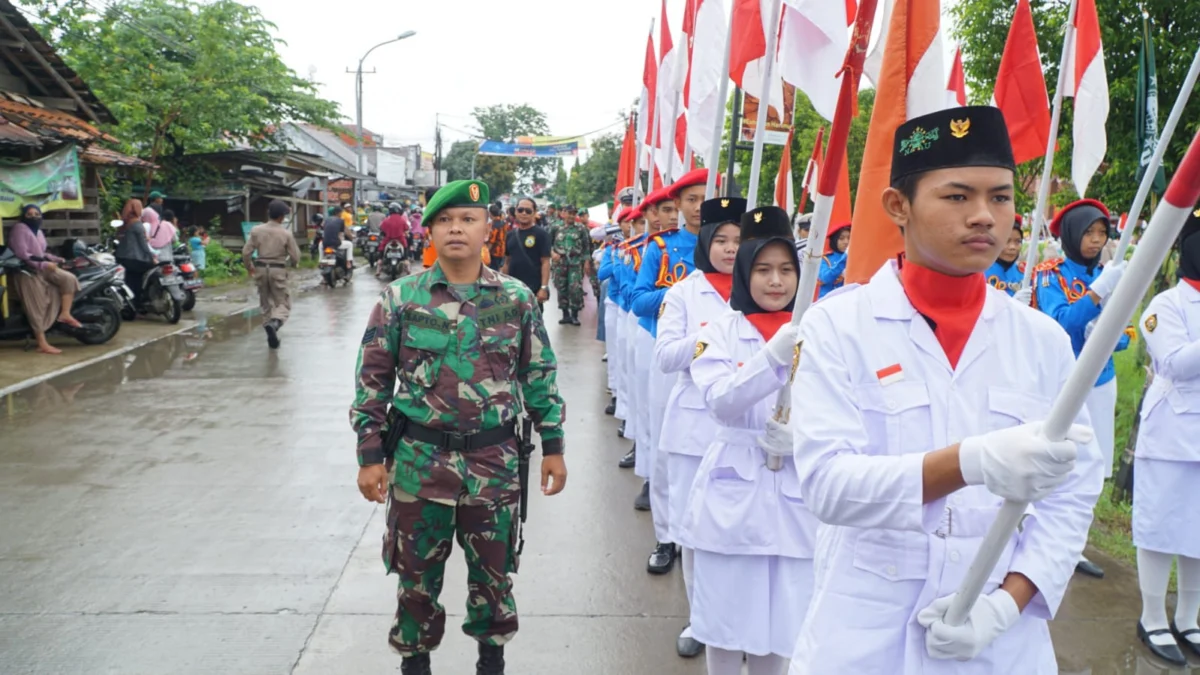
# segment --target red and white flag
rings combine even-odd
[[[1068,84],[1063,95],[1075,98],[1073,139],[1072,180],[1079,195],[1085,196],[1089,182],[1102,163],[1107,149],[1106,126],[1109,110],[1109,94],[1097,8],[1095,0],[1078,0],[1073,44],[1069,56],[1067,72]]]
[[[789,132],[787,143],[784,146],[776,182],[775,197],[775,205],[785,210],[790,217],[794,215],[795,203],[791,155],[792,151],[793,132]]]
[[[659,118],[660,127],[655,152],[655,162],[660,172],[675,177],[681,174],[682,160],[673,152],[674,142],[673,128],[676,117],[679,112],[679,104],[686,75],[686,64],[683,59],[683,50],[675,48],[668,21],[666,0],[662,0],[660,28],[657,103],[660,111]]]
[[[800,203],[798,212],[805,213],[807,198],[811,195],[815,195],[818,182],[818,173],[819,167],[823,160],[822,146],[825,129],[823,126],[819,128],[812,152],[807,164],[801,187]]]
[[[640,146],[641,160],[640,165],[644,168],[649,168],[649,150],[654,140],[653,135],[653,120],[655,109],[655,101],[657,94],[657,81],[658,65],[654,47],[652,29],[648,38],[644,65],[642,94],[640,99],[637,126],[637,136]]]
[[[756,97],[762,91],[767,62],[766,45],[766,32],[771,25],[770,16],[773,0],[732,0],[735,2],[730,60],[730,78],[743,90]],[[768,92],[768,104],[779,110],[783,110],[783,92],[782,79],[779,75],[779,68],[772,68]]]
[[[784,11],[780,36],[779,69],[782,79],[806,94],[817,113],[827,120],[832,121],[840,88],[841,72],[849,42],[848,26],[854,23],[858,0],[847,0],[843,3],[835,0],[784,0]]]
[[[961,46],[957,46],[955,56],[952,65],[947,86],[947,107],[957,107],[966,106],[967,102],[965,86],[965,76],[962,64],[962,53]]]
[[[1047,147],[1051,118],[1051,109],[1029,0],[1018,0],[1000,64],[993,95],[992,103],[1002,111],[1009,132],[1015,160],[1018,164],[1044,156]]]
[[[721,81],[729,75],[724,70],[724,54],[729,51],[728,36],[728,0],[697,0],[692,58],[688,90],[688,136],[693,152],[702,157],[707,165],[714,165],[717,158],[709,156],[714,146],[719,147],[719,139],[713,139],[713,129],[719,114],[727,102],[718,96]]]
[[[688,109],[690,101],[691,75],[695,44],[696,14],[703,0],[686,0],[685,16],[682,29],[685,41],[686,73],[681,96],[681,107],[676,121],[675,136],[676,149],[680,157],[684,156],[688,138]]]

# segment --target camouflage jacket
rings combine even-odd
[[[360,466],[379,464],[398,449],[383,447],[382,433],[390,404],[410,420],[435,429],[470,434],[512,423],[524,406],[536,425],[542,440],[543,455],[562,453],[564,405],[556,386],[556,360],[531,291],[522,282],[484,267],[480,281],[464,298],[449,284],[437,263],[427,271],[399,279],[386,288],[371,313],[358,356],[356,394],[350,413],[351,423],[358,435],[358,458]],[[412,458],[396,457],[398,464]]]
[[[589,255],[591,238],[589,230],[584,225],[574,222],[563,225],[558,231],[553,241],[553,250],[569,260],[579,262]]]

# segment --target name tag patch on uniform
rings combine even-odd
[[[1144,324],[1146,331],[1152,333],[1156,328],[1158,323],[1156,314],[1153,314],[1145,319]]]
[[[904,374],[900,364],[895,364],[879,370],[876,373],[880,385],[886,386],[904,380]]]
[[[455,323],[448,319],[409,309],[404,311],[401,318],[402,323],[406,323],[411,325],[446,333],[452,332]]]
[[[478,324],[481,329],[485,329],[506,323],[519,324],[521,319],[519,308],[515,306],[510,305],[506,306],[497,306],[480,313],[478,316]]]

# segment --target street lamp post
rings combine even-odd
[[[363,65],[367,57],[377,48],[414,36],[416,31],[406,31],[395,38],[380,43],[370,48],[359,61],[356,76],[356,113],[357,131],[356,164],[359,175],[365,175],[364,150],[363,137],[364,135],[362,105],[363,81]],[[362,179],[360,178],[355,180],[357,188],[354,192],[355,201],[354,206],[355,212],[352,216],[357,218],[357,210],[362,200]]]

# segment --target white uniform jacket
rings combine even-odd
[[[788,456],[781,471],[767,469],[765,453],[756,443],[772,413],[777,394],[787,383],[790,367],[777,367],[768,360],[761,334],[740,312],[729,311],[700,331],[690,371],[707,409],[720,424],[697,472],[684,524],[685,538],[695,549],[730,555],[765,555],[812,559],[818,522],[805,506],[793,461]]]
[[[665,449],[670,453],[701,457],[713,439],[717,424],[706,410],[701,392],[695,385],[689,372],[700,331],[710,322],[730,311],[727,303],[705,278],[703,272],[696,271],[674,286],[666,293],[658,324],[658,334],[655,346],[655,362],[663,373],[678,373],[678,378],[669,396],[660,436],[660,450]]]
[[[1200,462],[1200,444],[1196,440],[1200,435],[1200,293],[1182,280],[1177,286],[1156,296],[1143,312],[1139,325],[1154,366],[1153,381],[1145,396],[1137,450],[1137,457],[1148,459]]]
[[[1097,444],[1082,446],[1074,471],[1056,493],[1031,507],[1020,532],[1013,537],[983,591],[992,593],[1010,571],[1026,575],[1040,590],[1016,625],[971,662],[936,661],[928,657],[917,613],[935,599],[956,592],[1003,501],[978,485],[928,504],[923,504],[923,454],[989,431],[1044,419],[1075,363],[1068,336],[1052,319],[989,287],[981,315],[954,371],[926,320],[914,310],[900,283],[895,261],[887,263],[866,286],[852,287],[813,306],[805,315],[801,331],[801,355],[793,390],[796,463],[806,504],[823,523],[816,554],[816,591],[792,663],[791,674],[911,675],[1019,673],[1029,675],[1058,673],[1046,621],[1056,613],[1085,543],[1104,473]],[[1076,422],[1088,424],[1085,408]]]

